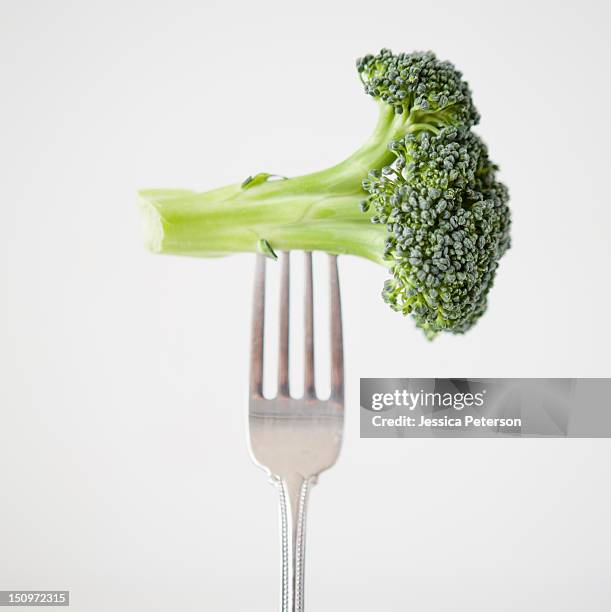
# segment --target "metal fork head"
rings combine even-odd
[[[340,294],[336,256],[329,254],[330,278],[331,394],[327,400],[316,397],[314,370],[315,359],[314,344],[312,259],[310,253],[305,253],[305,305],[304,328],[305,335],[304,368],[304,395],[300,398],[291,397],[289,391],[289,329],[290,253],[283,253],[280,291],[278,387],[276,398],[266,399],[263,395],[263,376],[265,289],[265,256],[257,255],[253,309],[249,413],[250,447],[255,462],[277,479],[284,479],[296,476],[306,479],[312,479],[335,463],[340,450],[343,427],[343,351]]]

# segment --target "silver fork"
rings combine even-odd
[[[304,396],[299,399],[291,398],[289,391],[289,298],[290,264],[289,253],[283,253],[281,274],[278,385],[276,398],[265,399],[262,392],[263,370],[265,291],[265,256],[257,255],[255,278],[252,332],[249,411],[250,448],[255,462],[269,474],[271,481],[279,490],[282,543],[282,612],[302,612],[304,608],[304,589],[306,510],[309,491],[320,473],[334,465],[340,451],[343,428],[343,348],[339,283],[336,256],[329,255],[330,275],[331,381],[331,393],[329,399],[317,399],[314,372],[313,292],[311,253],[305,253],[305,319]]]

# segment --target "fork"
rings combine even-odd
[[[305,307],[304,396],[298,399],[291,397],[289,390],[289,329],[290,255],[286,251],[282,255],[279,320],[279,351],[277,396],[267,400],[263,395],[264,315],[265,307],[265,256],[257,255],[255,275],[251,348],[249,410],[249,432],[251,453],[256,464],[266,471],[279,493],[282,545],[282,612],[304,612],[304,590],[306,511],[310,488],[316,483],[318,475],[335,464],[341,447],[344,417],[343,394],[343,349],[339,282],[336,255],[329,255],[330,277],[331,392],[329,399],[317,398],[314,371],[313,292],[311,253],[305,252]]]

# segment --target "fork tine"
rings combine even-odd
[[[305,276],[304,325],[305,345],[304,394],[304,398],[313,399],[316,397],[314,366],[314,343],[313,320],[313,290],[312,267],[312,256],[311,252],[305,252],[304,255],[305,268],[304,272]]]
[[[343,366],[343,345],[340,290],[337,263],[337,255],[329,255],[330,275],[330,317],[331,339],[331,399],[342,400],[343,396],[344,386],[343,381],[344,377]]]
[[[279,331],[278,384],[278,396],[283,397],[289,397],[289,319],[290,297],[290,254],[287,252],[282,252],[282,266],[280,296]]]
[[[263,367],[264,345],[265,291],[265,256],[261,254],[257,254],[256,259],[252,322],[251,341],[250,380],[250,395],[256,397],[263,397]]]

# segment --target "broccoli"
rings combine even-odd
[[[240,252],[259,252],[275,258],[275,251],[294,249],[356,255],[387,266],[391,276],[383,286],[383,299],[395,310],[410,315],[430,339],[442,331],[464,333],[483,315],[500,257],[509,247],[510,218],[507,188],[495,178],[498,167],[489,159],[486,145],[470,130],[480,120],[467,84],[452,63],[438,60],[432,52],[394,53],[385,49],[357,60],[357,70],[366,91],[379,105],[379,119],[372,135],[363,146],[344,161],[328,169],[295,178],[283,178],[260,172],[240,183],[202,193],[184,190],[145,190],[140,193],[148,248],[155,252],[210,257]]]

